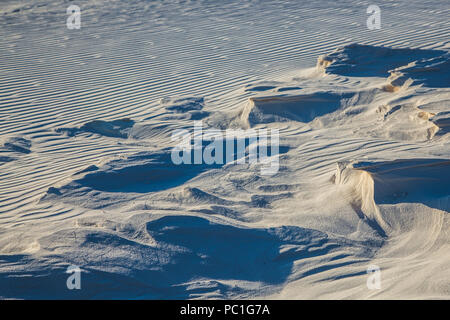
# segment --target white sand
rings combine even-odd
[[[47,1],[1,1],[0,13],[0,298],[222,298],[345,299],[450,298],[450,239],[449,228],[450,194],[450,56],[449,1],[380,1],[382,24],[380,31],[365,28],[367,1],[317,1],[281,3],[277,1],[142,1],[96,1],[80,3],[82,27],[78,30],[66,29],[66,3]],[[275,176],[262,176],[259,165],[175,165],[170,161],[171,135],[177,129],[193,129],[194,120],[202,120],[205,128],[280,129],[280,169]],[[65,269],[72,264],[82,268],[82,290],[67,290]],[[381,289],[371,291],[366,284],[370,264],[381,268]]]

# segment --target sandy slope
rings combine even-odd
[[[118,1],[98,1],[81,5],[83,27],[79,30],[65,29],[65,6],[53,1],[1,2],[0,8],[0,297],[9,298],[290,298],[450,298],[449,217],[450,206],[449,89],[449,7],[445,1],[382,1],[382,30],[370,31],[365,26],[367,2],[319,1],[308,3],[270,1],[210,2],[148,2],[135,0],[125,4]],[[214,128],[275,128],[280,130],[280,170],[275,176],[263,176],[258,165],[228,163],[223,165],[176,165],[171,162],[171,134],[177,129],[192,129],[195,120]],[[82,267],[82,291],[67,291],[65,270],[71,263]],[[369,290],[366,285],[368,265],[381,267],[381,290]]]

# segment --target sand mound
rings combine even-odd
[[[109,137],[122,138],[126,139],[127,138],[132,127],[134,126],[135,122],[128,118],[123,119],[110,121],[96,120],[88,122],[78,128],[59,128],[55,130],[57,131],[72,136],[82,133],[92,133],[101,135]]]
[[[121,296],[125,287],[128,297],[171,299],[192,298],[200,291],[212,293],[212,297],[221,298],[231,297],[235,295],[258,295],[261,290],[267,290],[267,286],[279,286],[287,279],[294,263],[331,251],[333,247],[327,245],[328,239],[327,235],[319,231],[291,226],[272,228],[246,228],[223,224],[194,216],[168,216],[145,222],[139,230],[131,230],[132,226],[103,224],[102,228],[96,228],[89,222],[90,227],[65,229],[39,239],[39,245],[55,257],[64,255],[65,261],[78,266],[83,270],[83,290],[73,293],[67,290],[60,293],[58,287],[53,286],[54,281],[53,277],[49,277],[43,260],[41,269],[33,272],[36,277],[25,277],[21,282],[27,286],[34,286],[37,282],[47,284],[45,297],[71,297],[75,294],[80,297],[89,297],[104,298]],[[0,279],[5,295],[28,297],[27,292],[22,292],[9,284],[22,275],[20,271],[6,279]],[[64,280],[64,267],[59,267],[62,275],[57,280]],[[11,256],[6,263],[11,263],[19,257]],[[69,249],[65,244],[69,238],[72,244]],[[113,245],[115,249],[109,250]],[[118,288],[117,281],[121,283]]]
[[[11,162],[9,161],[13,161],[16,159],[11,157],[5,156],[0,156],[0,164],[2,163]]]
[[[251,126],[262,123],[279,122],[290,121],[309,122],[320,116],[334,112],[342,106],[341,99],[349,99],[354,95],[350,93],[338,93],[321,92],[309,95],[289,96],[252,97],[242,111],[240,116],[241,120]]]
[[[180,98],[162,98],[160,101],[161,106],[165,108],[165,109],[171,113],[168,115],[164,115],[162,119],[173,120],[200,120],[210,115],[210,113],[206,111],[202,110],[205,106],[205,102],[203,97],[184,97]]]
[[[317,64],[318,69],[327,73],[344,76],[359,77],[388,77],[388,84],[384,86],[384,90],[391,92],[396,92],[402,88],[412,85],[422,85],[428,87],[442,88],[447,87],[450,82],[449,74],[450,68],[450,55],[447,51],[433,50],[411,49],[397,49],[386,47],[378,47],[356,44],[347,46],[336,49],[333,53],[319,57]]]
[[[392,48],[357,44],[353,44],[336,49],[333,53],[322,56],[318,59],[317,67],[324,70],[328,73],[345,76],[360,77],[388,77],[389,71],[399,67],[405,66],[414,61],[435,58],[445,53],[446,51],[413,49],[396,49]]]
[[[392,107],[388,105],[380,106],[376,112],[382,115],[382,119],[373,132],[379,136],[384,136],[388,139],[402,141],[426,141],[432,139],[440,129],[436,122],[430,119],[435,116],[434,114],[420,109],[413,104],[405,104],[401,105],[397,105]]]
[[[412,62],[404,66],[396,68],[390,72],[391,74],[389,81],[393,87],[399,87],[403,85],[409,80],[411,85],[422,85],[426,87],[445,88],[449,86],[450,82],[450,53],[443,53],[442,55],[435,57]]]
[[[31,141],[21,137],[13,137],[6,139],[3,143],[3,147],[1,148],[5,151],[15,152],[16,153],[27,154],[31,153]]]
[[[190,111],[201,110],[204,106],[204,97],[187,97],[185,98],[164,98],[160,100],[161,105],[163,106],[168,110],[177,113],[184,113]]]
[[[439,113],[431,118],[430,120],[439,128],[439,134],[443,134],[442,135],[447,133],[450,132],[450,112],[441,112],[443,113]]]
[[[69,185],[58,190],[63,193],[74,188],[87,187],[90,189],[109,192],[149,192],[160,191],[180,185],[203,172],[218,167],[217,165],[197,165],[181,164],[177,165],[172,162],[170,149],[165,152],[144,152],[124,158],[112,160],[97,169],[89,170],[83,177],[76,179]]]
[[[387,221],[377,206],[406,203],[422,203],[432,208],[450,212],[450,160],[444,159],[408,159],[382,162],[362,162],[350,164],[339,163],[334,179],[335,183],[349,187],[350,201],[357,211],[375,222],[386,232],[391,231],[392,221]],[[407,217],[395,217],[399,220],[407,219]],[[401,225],[398,221],[394,224]]]

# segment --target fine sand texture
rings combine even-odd
[[[382,28],[371,30],[366,26],[368,1],[277,1],[273,0],[191,1],[80,1],[81,29],[66,28],[68,1],[43,0],[23,1],[0,1],[0,298],[39,299],[256,299],[450,299],[450,2],[443,0],[379,1]],[[272,175],[264,175],[260,164],[236,160],[219,163],[176,164],[172,159],[173,133],[183,130],[191,131],[200,122],[204,129],[245,131],[279,130],[278,170]],[[68,266],[81,268],[81,290],[67,289]],[[376,288],[368,286],[372,268],[379,268],[380,282]],[[239,136],[249,151],[253,143]]]

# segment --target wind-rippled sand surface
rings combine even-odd
[[[252,1],[141,1],[81,1],[81,30],[66,29],[66,8],[73,2],[47,1],[1,1],[0,14],[0,298],[282,298],[287,299],[450,298],[450,236],[449,232],[450,190],[450,40],[449,3],[445,1],[380,1],[382,29],[370,31],[366,26],[368,1],[312,1],[308,2]],[[204,128],[280,129],[280,161],[277,175],[262,176],[259,164],[176,165],[171,162],[172,134],[176,129],[193,130],[194,121],[202,121]],[[72,264],[82,268],[82,290],[67,290],[65,269]],[[381,268],[381,290],[367,289],[367,268],[373,264]]]

